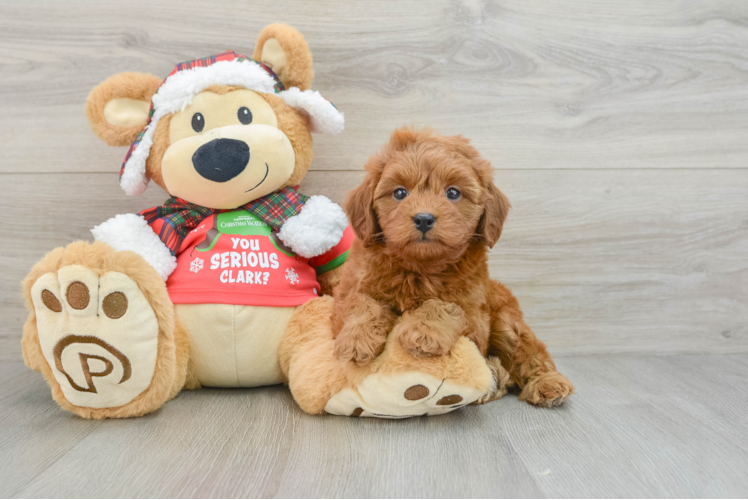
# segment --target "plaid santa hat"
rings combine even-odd
[[[159,120],[166,115],[181,111],[190,104],[195,96],[211,85],[228,85],[237,86],[263,93],[274,93],[284,100],[287,105],[306,112],[311,120],[312,132],[337,134],[344,129],[344,116],[334,105],[323,97],[319,92],[310,90],[302,91],[296,87],[286,88],[270,68],[250,58],[230,51],[215,55],[178,64],[162,83],[152,98],[148,120],[145,127],[129,148],[120,171],[120,185],[129,196],[142,193],[147,188],[146,164],[153,142],[153,136]]]

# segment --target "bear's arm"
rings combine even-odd
[[[278,237],[299,256],[306,258],[311,258],[325,253],[339,243],[348,224],[347,218],[342,208],[324,196],[311,196],[299,214],[288,219],[278,232]]]
[[[138,254],[145,260],[166,280],[176,268],[176,259],[142,216],[135,214],[120,214],[95,227],[91,231],[96,241],[107,243],[117,251],[132,251]]]

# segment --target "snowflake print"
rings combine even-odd
[[[297,284],[299,281],[299,277],[297,273],[295,272],[294,268],[287,268],[286,271],[285,279],[287,280],[293,285]]]
[[[196,274],[201,270],[203,269],[204,260],[198,257],[197,257],[191,262],[190,267],[190,271]]]

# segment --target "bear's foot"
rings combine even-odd
[[[154,312],[133,280],[121,273],[111,272],[99,276],[93,271],[81,265],[71,265],[41,276],[32,287],[32,296],[37,322],[38,338],[43,353],[66,400],[74,406],[97,408],[119,407],[129,403],[149,387],[156,365],[159,326]]]
[[[340,415],[397,419],[429,415],[440,415],[477,401],[483,394],[479,389],[458,384],[448,380],[440,380],[424,373],[410,372],[398,375],[390,374],[374,374],[365,379],[356,389],[343,389],[330,399],[325,408],[326,413]]]
[[[412,357],[396,342],[389,342],[384,353],[375,362],[374,369],[358,383],[342,389],[331,397],[324,408],[327,413],[340,415],[397,419],[419,416],[444,414],[485,398],[486,394],[496,395],[500,392],[496,388],[495,373],[490,369],[474,344],[466,338],[460,338],[450,354],[426,360]],[[504,393],[506,384],[504,380]]]
[[[163,280],[141,257],[129,252],[115,252],[109,245],[78,242],[51,253],[35,266],[25,283],[25,289],[33,310],[24,328],[24,358],[29,366],[43,373],[52,389],[53,397],[64,408],[86,418],[103,418],[140,416],[156,409],[173,396],[184,386],[189,348],[188,344],[177,346],[174,333],[187,337],[175,323],[173,306],[168,298]]]

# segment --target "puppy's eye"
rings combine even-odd
[[[238,111],[238,118],[241,123],[245,125],[251,124],[252,120],[252,114],[248,108],[246,107],[241,107]]]
[[[407,197],[408,193],[406,189],[402,188],[398,188],[393,191],[393,196],[396,200],[400,201]]]
[[[198,112],[193,115],[192,120],[192,127],[195,132],[200,133],[204,128],[205,124],[205,120],[203,115]]]
[[[459,190],[453,187],[449,187],[446,191],[446,194],[447,198],[453,201],[457,201],[461,198],[461,194]]]

